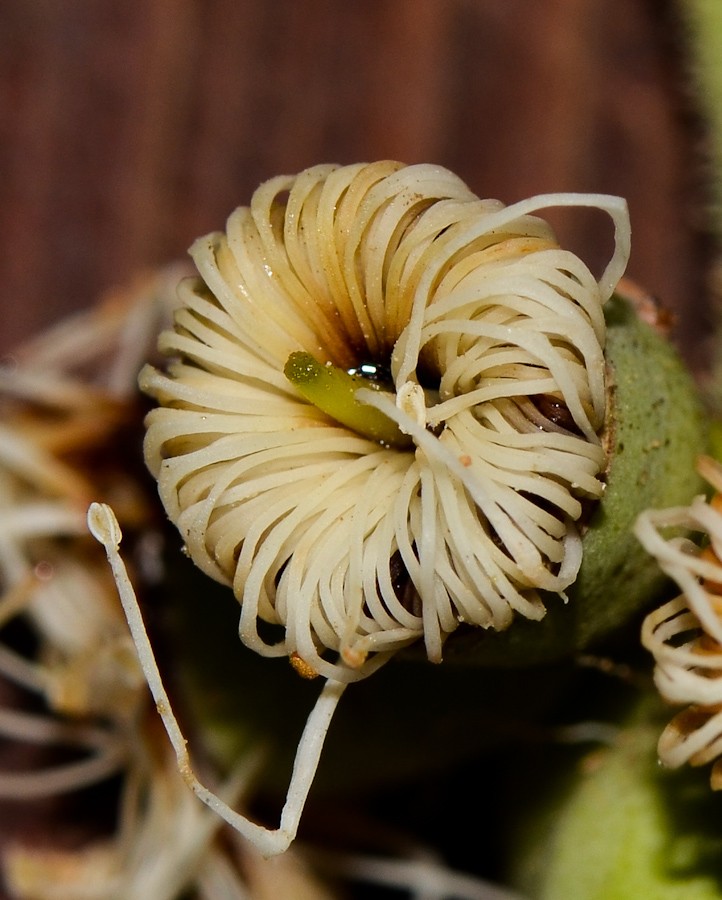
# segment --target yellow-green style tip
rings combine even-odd
[[[363,376],[349,373],[330,364],[321,364],[308,352],[294,352],[289,357],[284,367],[284,374],[304,398],[335,420],[366,438],[386,446],[402,449],[410,447],[412,443],[411,438],[400,431],[396,424],[376,408],[359,403],[355,398],[356,392],[362,388],[380,389],[378,385]]]

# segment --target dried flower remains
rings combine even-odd
[[[58,795],[94,785],[114,775],[123,777],[115,831],[72,849],[32,846],[12,838],[2,850],[2,881],[8,896],[22,900],[112,900],[141,897],[170,900],[191,895],[198,900],[284,896],[330,897],[296,855],[269,869],[244,841],[216,840],[224,821],[196,801],[186,786],[150,706],[146,680],[105,560],[87,531],[86,508],[92,497],[111,499],[126,527],[150,536],[147,499],[122,449],[123,426],[138,420],[137,375],[175,301],[175,286],[185,267],[176,266],[139,279],[94,308],[64,321],[20,348],[0,374],[0,402],[4,419],[0,431],[0,628],[19,616],[24,618],[38,646],[31,658],[0,642],[0,675],[45,700],[45,713],[0,706],[0,737],[25,745],[74,748],[78,760],[0,773],[0,799],[18,801]],[[237,804],[258,769],[257,754],[249,752],[216,790],[227,802]],[[252,885],[242,870],[253,865]]]

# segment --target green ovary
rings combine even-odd
[[[360,388],[378,389],[378,385],[363,376],[349,373],[329,364],[321,364],[308,352],[294,352],[289,357],[284,367],[284,374],[304,398],[338,422],[365,437],[384,445],[400,449],[409,448],[412,444],[411,438],[400,431],[396,423],[374,407],[359,403],[354,396]]]

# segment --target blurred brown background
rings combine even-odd
[[[268,177],[329,160],[344,163],[385,157],[442,163],[459,173],[477,193],[510,202],[537,192],[566,190],[616,192],[629,198],[634,231],[631,274],[683,315],[680,335],[687,354],[694,357],[697,336],[708,330],[704,276],[709,255],[701,184],[699,128],[684,87],[684,57],[674,3],[655,0],[5,0],[0,6],[0,350],[6,351],[34,329],[93,299],[110,284],[126,282],[136,269],[180,257],[195,236],[223,226],[226,215]],[[564,241],[597,267],[609,248],[593,221],[558,212],[554,219]]]

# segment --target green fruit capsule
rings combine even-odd
[[[532,779],[517,784],[516,813],[510,849],[510,881],[530,900],[718,900],[722,897],[718,860],[722,844],[719,827],[720,799],[708,792],[706,773],[696,770],[673,771],[659,767],[655,746],[661,725],[667,715],[656,698],[645,698],[627,719],[609,745],[571,754],[558,747],[535,763]]]

